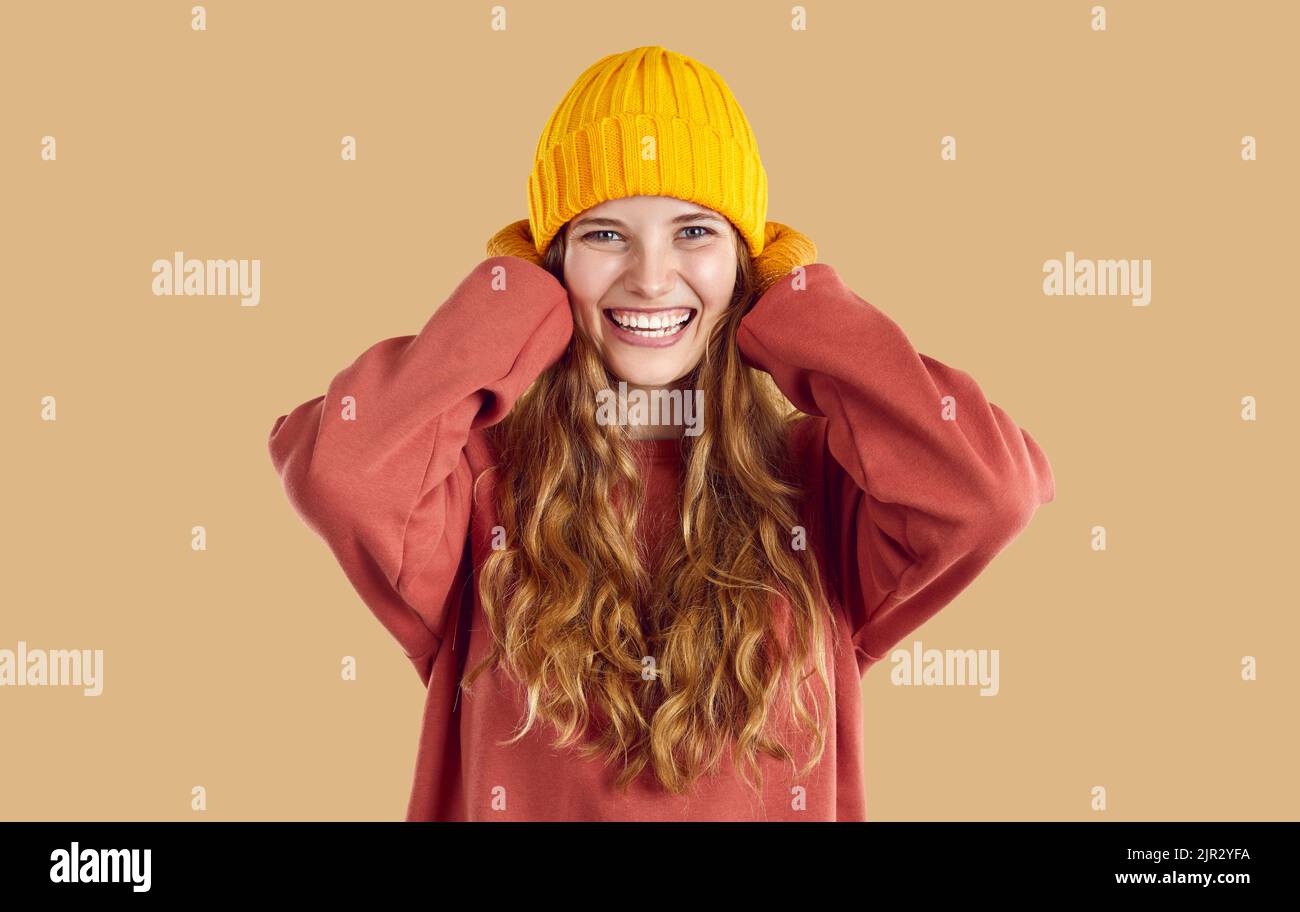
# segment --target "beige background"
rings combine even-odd
[[[105,694],[90,699],[74,688],[0,688],[0,819],[402,819],[410,785],[424,693],[411,666],[286,500],[265,449],[274,418],[326,389],[329,379],[375,340],[414,332],[477,261],[491,232],[526,214],[525,178],[542,124],[579,72],[602,55],[654,42],[703,60],[727,79],[755,129],[770,182],[769,217],[805,231],[857,292],[898,320],[920,351],[966,371],[1045,448],[1059,494],[977,582],[915,635],[928,647],[1000,650],[1001,694],[987,699],[971,688],[892,687],[887,663],[867,674],[867,797],[871,819],[1295,819],[1300,812],[1296,780],[1295,407],[1297,125],[1294,3],[1108,2],[1108,31],[1091,31],[1087,2],[808,3],[808,31],[790,30],[790,2],[512,2],[504,34],[488,30],[490,3],[208,3],[208,31],[190,31],[189,3],[5,3],[0,9],[4,276],[5,592],[0,647],[105,649]],[[263,301],[151,295],[151,262],[179,250],[198,258],[261,258]],[[1042,263],[1069,250],[1079,257],[1152,259],[1152,301],[1042,295]],[[359,162],[339,161],[340,137],[358,137]],[[339,680],[342,655],[358,657],[360,681]],[[41,396],[57,396],[58,422],[39,421]],[[1239,420],[1241,396],[1258,397],[1259,421]],[[957,136],[958,161],[939,160],[939,138]],[[208,527],[208,551],[189,549],[193,524]],[[39,160],[41,136],[57,138],[58,162]],[[1240,680],[1242,656],[1258,657],[1259,681]],[[1259,161],[1240,160],[1244,134],[1258,137]],[[207,787],[208,811],[190,811],[192,786]],[[1108,528],[1109,551],[1089,548],[1095,524]],[[1108,788],[1106,812],[1089,809],[1092,786]]]

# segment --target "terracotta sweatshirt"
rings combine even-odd
[[[833,688],[825,754],[808,778],[794,782],[789,764],[763,757],[765,785],[760,799],[741,779],[728,752],[719,770],[684,797],[663,792],[648,768],[625,795],[614,789],[615,767],[552,748],[554,730],[539,723],[515,746],[502,747],[524,715],[521,691],[499,668],[482,674],[470,693],[457,688],[461,669],[486,654],[489,636],[477,593],[477,569],[490,551],[496,510],[492,454],[483,431],[503,418],[530,382],[563,352],[574,329],[567,292],[549,272],[521,258],[495,255],[467,275],[417,334],[378,341],[335,376],[324,393],[276,419],[268,441],[271,459],[294,510],[327,543],[358,595],[403,648],[427,692],[407,818],[412,821],[631,820],[866,820],[862,678],[866,670],[960,593],[1054,495],[1053,471],[1040,447],[964,373],[917,352],[892,319],[849,289],[829,264],[806,266],[804,288],[788,274],[768,289],[744,319],[738,339],[745,362],[768,372],[803,414],[790,438],[805,484],[804,523],[846,647],[827,653]],[[676,440],[636,443],[651,491],[639,534],[657,551],[658,537],[678,518],[676,487],[681,466]]]

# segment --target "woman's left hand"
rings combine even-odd
[[[798,267],[811,265],[816,262],[817,250],[815,243],[804,234],[782,223],[767,221],[766,226],[764,249],[754,261],[756,276],[757,292],[756,297],[760,297],[778,280]]]

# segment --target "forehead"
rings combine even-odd
[[[584,211],[573,219],[574,224],[580,221],[603,221],[607,220],[646,224],[698,218],[719,220],[725,223],[725,218],[715,211],[696,203],[666,196],[641,195],[605,201]]]

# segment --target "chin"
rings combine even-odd
[[[671,364],[665,364],[661,367],[648,367],[644,365],[634,367],[616,364],[610,366],[610,370],[615,376],[629,384],[646,387],[659,386],[664,386],[673,382],[688,372],[688,368],[683,367],[675,362]]]

